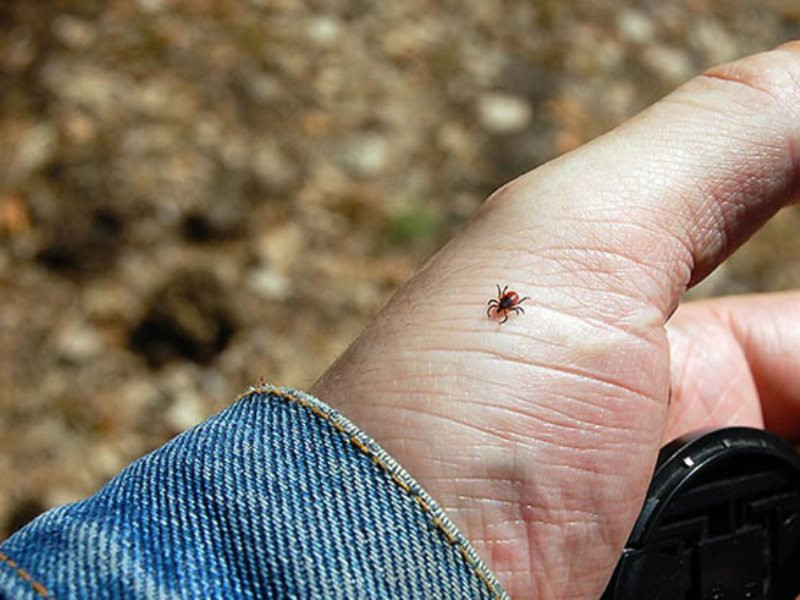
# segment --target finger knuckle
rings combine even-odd
[[[778,49],[710,68],[700,76],[704,79],[713,81],[716,85],[729,86],[738,86],[753,97],[753,101],[758,103],[763,107],[765,103],[771,106],[795,111],[800,90],[800,41],[779,47]]]

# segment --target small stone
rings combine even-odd
[[[643,12],[633,9],[628,9],[620,12],[616,19],[616,26],[618,31],[622,38],[631,43],[638,44],[643,44],[653,39],[655,32],[655,26],[652,20]]]
[[[117,449],[110,443],[100,443],[94,445],[88,457],[88,461],[92,470],[99,476],[103,478],[107,478],[112,476],[118,472],[125,464],[125,459]]]
[[[339,157],[342,166],[353,175],[360,177],[372,177],[380,174],[387,165],[389,158],[389,148],[388,141],[378,134],[370,133],[355,136],[344,143]]]
[[[165,0],[138,0],[137,2],[141,10],[147,14],[155,14],[160,12],[164,9],[166,4]]]
[[[714,21],[703,19],[694,23],[689,33],[689,40],[702,51],[709,64],[718,64],[730,61],[737,57],[739,53],[736,43],[729,33]]]
[[[72,142],[78,144],[85,144],[94,140],[97,132],[96,122],[87,115],[81,112],[75,111],[67,116],[62,122],[62,126],[65,136]]]
[[[530,103],[524,98],[520,96],[501,92],[491,92],[483,95],[478,102],[477,112],[481,125],[489,132],[499,134],[513,133],[525,129],[531,120],[532,114]]]
[[[667,82],[673,85],[686,81],[694,71],[693,65],[689,56],[685,51],[662,44],[657,44],[647,47],[644,51],[642,58],[643,62],[662,78]]]
[[[126,405],[134,408],[140,411],[156,405],[161,397],[161,392],[150,380],[142,378],[128,382],[121,387],[120,391]]]
[[[166,413],[166,419],[168,423],[174,430],[181,431],[188,429],[201,422],[205,416],[200,398],[196,392],[185,387],[175,398],[171,406]]]
[[[28,175],[50,162],[57,150],[58,135],[54,127],[48,123],[42,123],[28,129],[20,143],[15,150],[15,156],[6,175],[7,179],[13,182],[24,180]]]
[[[99,355],[104,347],[103,340],[95,329],[88,324],[76,321],[71,321],[66,324],[58,334],[55,346],[61,358],[73,363],[83,363]]]
[[[272,270],[263,268],[252,270],[248,276],[248,284],[251,289],[263,297],[271,300],[282,301],[288,298],[291,289],[290,280],[285,276]]]
[[[49,90],[65,105],[83,109],[101,120],[117,115],[130,106],[136,97],[136,89],[132,82],[118,71],[111,69],[105,69],[83,62],[74,63],[64,60],[55,59],[46,63],[41,72],[42,80]]]
[[[296,169],[294,165],[277,144],[266,141],[262,141],[255,144],[250,153],[250,165],[254,173],[263,184],[273,190],[283,190],[289,187],[296,176]]]
[[[282,84],[279,78],[259,71],[254,69],[254,70],[247,72],[247,77],[244,78],[244,82],[245,88],[251,98],[257,102],[266,103],[279,100],[285,92]]]
[[[261,235],[257,243],[257,251],[261,260],[273,270],[284,273],[293,265],[303,249],[306,240],[303,230],[296,224],[288,223],[283,225],[272,227]]]
[[[442,147],[449,153],[462,159],[468,158],[474,149],[474,144],[470,132],[456,122],[442,124],[437,133],[437,140]]]
[[[26,203],[21,195],[13,192],[8,192],[4,194],[0,194],[0,235],[6,234],[11,237],[14,237],[28,233],[32,227],[29,211]]]
[[[337,19],[328,15],[320,15],[311,19],[306,30],[308,38],[312,43],[320,47],[328,48],[334,45],[341,37],[343,30],[341,22]]]

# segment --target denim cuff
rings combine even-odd
[[[508,598],[496,578],[434,500],[390,455],[346,418],[310,394],[261,384],[240,396],[232,406],[131,464],[89,499],[46,512],[0,545],[0,597],[19,598],[403,598]]]

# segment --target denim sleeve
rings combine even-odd
[[[444,598],[507,598],[493,574],[430,496],[378,444],[333,409],[306,393],[260,385],[242,396],[229,408],[131,464],[90,498],[45,513],[0,545],[0,597],[6,598]]]

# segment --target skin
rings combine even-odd
[[[706,71],[614,131],[511,182],[492,195],[470,223],[408,282],[342,357],[318,381],[312,391],[356,421],[409,470],[443,506],[516,599],[597,598],[603,590],[638,512],[662,441],[697,428],[731,425],[763,426],[794,439],[800,432],[800,294],[793,293],[714,300],[677,308],[683,291],[705,277],[774,213],[797,198],[800,131],[800,42]],[[484,314],[496,280],[529,297],[527,312],[500,327]]]

